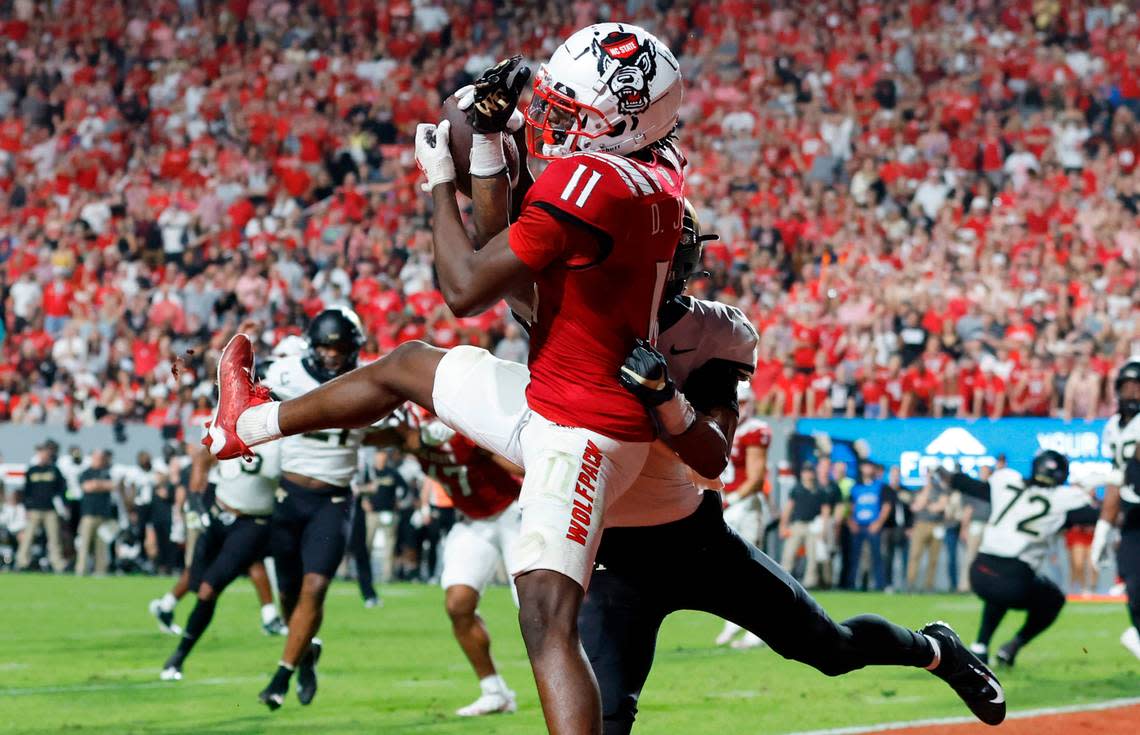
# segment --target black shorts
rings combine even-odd
[[[1025,562],[1014,558],[1001,557],[979,552],[969,570],[972,590],[984,601],[1017,610],[1028,610],[1048,601],[1064,600],[1064,595],[1055,582],[1039,574]]]
[[[344,488],[334,492],[311,490],[282,478],[279,486],[286,492],[279,494],[274,510],[271,549],[282,584],[298,585],[305,574],[314,573],[332,579],[344,556],[350,532],[353,503],[350,489]]]
[[[1129,612],[1133,625],[1140,628],[1140,528],[1130,527],[1122,530],[1120,543],[1117,554],[1117,561],[1118,571],[1125,584]]]
[[[195,592],[202,582],[208,583],[217,594],[246,571],[254,563],[264,558],[268,551],[271,531],[270,518],[263,516],[233,516],[214,506],[209,513],[208,522],[195,546],[190,572],[190,589]]]

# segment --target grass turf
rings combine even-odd
[[[224,594],[212,626],[187,663],[183,682],[159,682],[158,671],[177,639],[159,633],[146,604],[166,590],[170,580],[138,578],[81,579],[9,574],[0,577],[0,733],[104,732],[109,733],[541,733],[541,715],[509,595],[502,587],[490,590],[483,606],[501,673],[519,694],[519,714],[464,721],[451,713],[477,697],[478,686],[452,637],[442,607],[442,591],[430,586],[401,585],[384,588],[385,607],[366,611],[353,584],[334,583],[327,606],[319,695],[312,706],[300,707],[292,693],[282,710],[271,714],[255,701],[280,656],[282,640],[261,635],[253,589],[242,579]],[[700,613],[680,613],[669,619],[662,629],[654,668],[643,695],[637,733],[786,733],[807,729],[968,714],[954,694],[925,671],[877,667],[832,680],[765,650],[737,651],[712,647],[721,621]],[[1136,696],[1140,665],[1116,640],[1128,623],[1120,604],[1069,604],[1054,627],[1021,654],[1017,669],[1002,676],[1012,710]],[[874,611],[911,627],[941,617],[971,640],[980,606],[972,597],[829,594],[819,596],[831,614],[839,618]],[[994,641],[1003,643],[1020,623],[1021,615],[1013,612]],[[176,612],[181,624],[192,607],[188,598]]]

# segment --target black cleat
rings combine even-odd
[[[290,670],[280,666],[268,685],[259,695],[259,701],[269,707],[270,711],[274,711],[281,707],[287,694],[289,681],[292,673]]]
[[[988,725],[996,726],[1004,721],[1006,714],[1006,703],[1004,691],[993,672],[975,655],[967,648],[949,625],[939,620],[925,626],[919,632],[936,641],[939,646],[940,663],[931,671],[950,685],[978,719]]]
[[[166,611],[162,610],[159,600],[153,600],[149,603],[148,610],[154,616],[162,632],[171,635],[179,636],[183,633],[181,627],[174,623],[174,616],[173,611]]]
[[[288,629],[283,620],[278,616],[269,621],[262,623],[262,630],[265,635],[274,636],[282,636],[287,635]]]
[[[1015,661],[1021,646],[1015,638],[1000,647],[996,655],[997,662],[1000,666],[1012,668],[1015,664]]]
[[[309,705],[315,697],[318,687],[316,669],[322,650],[322,644],[320,639],[314,638],[311,642],[309,648],[298,663],[297,670],[298,677],[296,689],[299,702],[303,705]]]

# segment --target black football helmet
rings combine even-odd
[[[1119,398],[1125,383],[1132,381],[1140,382],[1140,359],[1131,359],[1119,369],[1115,381],[1114,386],[1118,401],[1118,412],[1122,418],[1121,426],[1140,412],[1140,399],[1134,398],[1127,399]]]
[[[1069,460],[1062,454],[1054,450],[1044,450],[1034,458],[1031,469],[1032,481],[1035,485],[1046,487],[1057,487],[1065,484],[1068,478],[1069,468]]]
[[[308,351],[303,359],[306,370],[321,382],[326,382],[357,367],[359,351],[365,344],[364,328],[358,316],[350,309],[338,306],[326,309],[313,318],[307,329]],[[329,350],[336,351],[330,354]]]
[[[676,248],[667,278],[664,299],[668,300],[681,294],[688,279],[700,272],[704,241],[719,240],[719,234],[702,234],[699,218],[691,202],[685,198],[681,238]]]

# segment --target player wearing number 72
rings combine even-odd
[[[995,471],[986,483],[961,473],[951,474],[940,467],[939,474],[954,489],[990,502],[993,510],[985,528],[979,553],[970,568],[970,580],[973,591],[984,601],[981,623],[976,641],[971,648],[986,663],[990,640],[1008,609],[1027,610],[1026,622],[1010,641],[1001,646],[996,655],[999,664],[1012,667],[1020,650],[1054,622],[1065,603],[1065,595],[1052,580],[1038,573],[1055,536],[1069,526],[1094,524],[1099,514],[1087,492],[1067,484],[1069,464],[1065,455],[1046,449],[1034,458],[1029,477],[1023,478],[1017,471],[1007,468]]]

